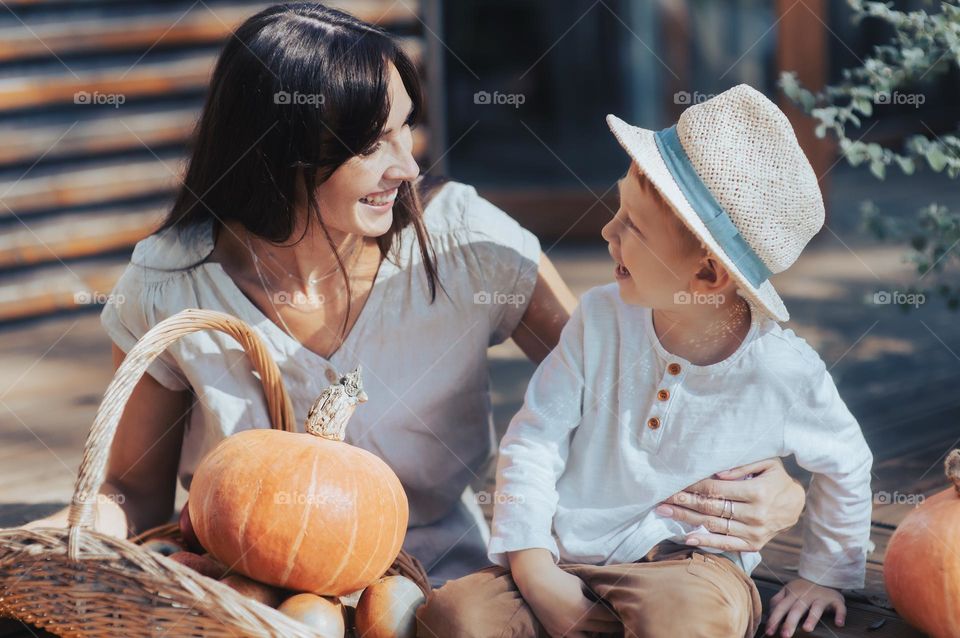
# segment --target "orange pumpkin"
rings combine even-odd
[[[265,429],[243,431],[225,439],[202,460],[193,477],[190,492],[190,518],[201,545],[235,571],[268,585],[326,596],[338,596],[361,589],[381,577],[399,555],[408,522],[408,502],[400,481],[386,463],[370,452],[343,442],[346,424],[358,403],[366,400],[357,369],[323,392],[309,412],[304,434]]]
[[[956,638],[960,634],[960,528],[960,450],[952,450],[945,463],[947,476],[954,486],[927,499],[903,519],[890,539],[884,563],[884,575],[887,591],[896,610],[910,624],[936,638]]]

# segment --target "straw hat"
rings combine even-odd
[[[606,119],[616,138],[691,231],[703,242],[707,249],[721,261],[738,284],[740,294],[765,313],[782,322],[790,319],[787,309],[768,278],[792,265],[810,239],[820,230],[824,221],[824,206],[816,175],[799,145],[789,121],[774,103],[749,85],[741,84],[683,111],[676,125],[658,132],[633,126],[610,114]]]

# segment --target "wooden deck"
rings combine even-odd
[[[789,325],[821,352],[851,410],[856,415],[875,454],[874,489],[879,496],[874,508],[874,544],[866,590],[851,594],[849,621],[843,630],[822,623],[812,636],[887,636],[905,638],[918,635],[891,611],[882,587],[881,567],[887,540],[914,500],[943,488],[941,460],[959,442],[960,396],[955,390],[960,368],[960,334],[955,328],[957,317],[934,301],[907,315],[894,307],[863,303],[864,296],[910,280],[897,248],[848,247],[829,236],[811,247],[790,273],[776,279],[794,318]],[[0,527],[33,519],[63,505],[69,497],[86,433],[110,376],[109,342],[100,330],[97,312],[66,315],[0,329],[0,438]],[[518,406],[533,368],[512,344],[505,344],[490,351],[496,426],[501,433]],[[561,247],[550,252],[562,274],[578,294],[589,287],[609,280],[611,265],[603,247]],[[775,592],[778,583],[794,576],[799,543],[796,529],[782,535],[764,550],[764,562],[755,574],[766,600]],[[0,623],[1,636],[43,635],[5,620]],[[492,469],[474,487],[490,490]],[[796,477],[804,474],[791,465]]]

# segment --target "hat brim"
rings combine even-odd
[[[733,261],[719,245],[708,230],[677,184],[662,157],[656,143],[653,131],[633,126],[611,114],[606,119],[609,127],[620,144],[674,210],[684,225],[700,239],[709,251],[719,259],[737,283],[740,294],[766,314],[780,321],[788,321],[789,314],[782,300],[769,279],[756,286],[747,281]]]

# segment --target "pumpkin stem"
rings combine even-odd
[[[953,483],[958,495],[960,495],[960,449],[955,449],[948,454],[945,463],[945,471],[946,475]]]
[[[321,392],[308,413],[305,425],[305,431],[316,436],[331,440],[341,441],[345,440],[345,428],[357,405],[367,400],[367,394],[362,390],[361,370],[359,366],[355,371],[341,377],[338,383],[330,386]]]

